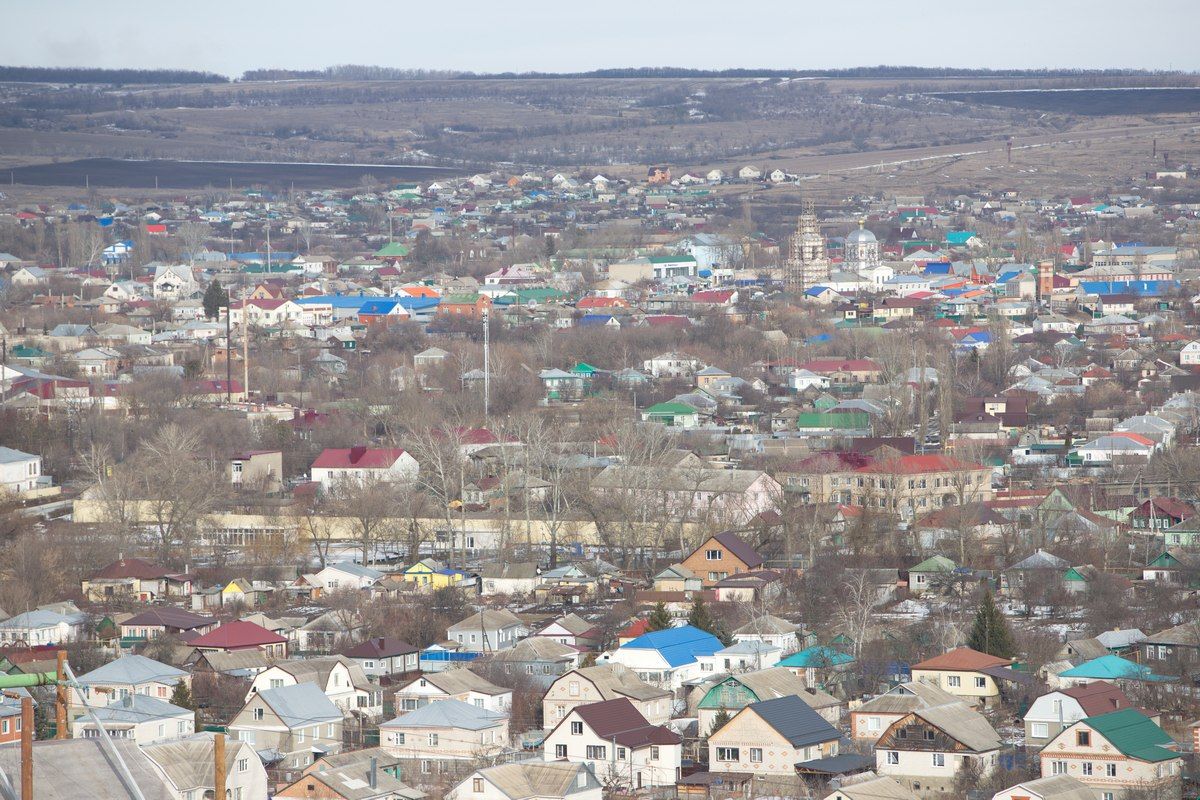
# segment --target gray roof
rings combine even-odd
[[[101,708],[94,709],[95,716],[103,722],[140,723],[185,715],[194,716],[194,711],[171,704],[164,700],[147,695],[134,693],[120,698]],[[76,723],[87,725],[91,718],[82,717]]]
[[[340,562],[327,565],[327,568],[335,569],[344,573],[361,577],[377,580],[382,577],[384,573],[369,567],[352,562]]]
[[[18,463],[27,461],[38,457],[38,456],[20,451],[12,448],[4,447],[0,447],[0,463]]]
[[[1005,792],[1012,792],[1017,789],[1043,800],[1093,800],[1095,794],[1080,781],[1068,775],[1056,775],[1023,782]]]
[[[983,716],[963,703],[957,702],[915,711],[916,715],[975,752],[985,752],[1001,747],[1002,741],[999,735]]]
[[[506,714],[482,708],[451,698],[435,701],[384,723],[382,727],[403,728],[452,728],[470,730],[482,730],[500,725],[507,718]]]
[[[76,739],[36,741],[33,748],[35,797],[39,800],[134,800],[134,796],[126,787],[112,759],[103,749],[99,739],[81,738]],[[173,800],[173,793],[154,765],[133,740],[118,739],[113,742],[132,775],[145,800]],[[15,746],[0,747],[0,770],[12,777],[14,785],[20,773],[20,748]]]
[[[263,690],[257,694],[280,718],[290,728],[324,722],[334,722],[343,720],[342,713],[320,688],[311,683],[300,683],[295,685]]]
[[[498,695],[512,691],[494,684],[466,668],[457,668],[440,672],[423,675],[422,679],[432,684],[450,696],[470,691],[488,695]]]
[[[177,789],[185,793],[190,789],[212,788],[214,779],[213,770],[214,755],[213,732],[201,732],[190,736],[143,746],[143,751],[167,776]],[[234,774],[234,767],[243,746],[249,746],[227,737],[225,753],[227,774]]]
[[[840,739],[840,732],[797,696],[785,696],[751,704],[747,709],[752,710],[781,735],[795,748],[804,747],[816,744]]]
[[[768,614],[763,614],[734,631],[734,635],[785,635],[789,633],[795,633],[800,630],[799,626],[784,619]]]
[[[843,796],[848,800],[917,800],[917,795],[890,776],[877,776],[873,773],[865,773],[859,781],[855,783],[852,779],[844,780],[834,794]]]
[[[520,641],[510,648],[498,651],[492,656],[492,661],[503,662],[545,662],[574,661],[580,652],[574,648],[560,643],[549,637],[535,636]]]
[[[150,682],[157,682],[173,685],[188,674],[184,671],[141,655],[129,655],[117,659],[78,677],[78,681],[84,685],[97,684],[103,685],[128,684],[138,684]]]
[[[479,631],[484,628],[491,629],[500,629],[524,624],[517,616],[507,609],[484,609],[479,612],[474,612],[462,620],[448,627],[447,631]]]
[[[419,800],[427,795],[423,792],[411,787],[384,771],[376,764],[375,775],[375,787],[371,787],[369,781],[371,770],[369,757],[364,757],[343,765],[335,766],[319,763],[305,775],[299,778],[296,782],[320,781],[335,791],[337,796],[349,800],[374,800],[382,797],[409,800]]]
[[[919,682],[907,682],[899,685],[888,691],[865,702],[854,711],[861,713],[878,713],[885,714],[910,713],[919,709],[957,702],[959,698],[946,692],[935,685]]]
[[[670,695],[668,691],[652,686],[639,678],[636,674],[622,664],[608,663],[577,669],[567,673],[563,677],[577,675],[591,682],[597,689],[604,701],[625,697],[634,700],[648,700]]]
[[[1071,565],[1067,561],[1044,550],[1038,549],[1035,553],[1009,567],[1008,570],[1058,569],[1066,569]]]
[[[587,764],[582,763],[552,762],[537,760],[518,762],[482,768],[475,774],[494,786],[510,800],[528,800],[532,798],[546,798],[563,797],[582,792],[592,793],[601,786]],[[578,786],[578,777],[581,772],[587,775],[583,787]]]

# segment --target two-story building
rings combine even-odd
[[[964,646],[915,664],[911,668],[911,677],[914,682],[931,684],[956,697],[971,704],[989,706],[999,702],[1001,691],[1001,682],[1008,673],[1013,660],[989,655]]]
[[[587,764],[602,782],[634,791],[649,787],[674,785],[677,780],[681,759],[682,738],[666,728],[650,724],[626,698],[575,706],[547,735],[543,745],[545,760]]]
[[[1042,776],[1069,775],[1087,786],[1098,800],[1120,800],[1127,792],[1150,791],[1162,797],[1179,798],[1183,761],[1177,744],[1145,714],[1132,707],[1074,722],[1053,737],[1039,752]]]
[[[789,695],[752,703],[742,708],[723,726],[708,737],[709,765],[710,772],[730,772],[777,776],[793,776],[797,764],[838,755],[841,733],[796,695]]]

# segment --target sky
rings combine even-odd
[[[252,68],[316,69],[343,63],[485,72],[576,71],[610,67],[669,66],[704,68],[831,68],[880,64],[985,68],[1123,68],[1200,70],[1200,50],[1191,40],[1200,18],[1199,0],[849,0],[721,0],[440,0],[205,0],[201,2],[122,0],[0,0],[4,47],[0,62],[7,65],[202,69],[235,77]]]

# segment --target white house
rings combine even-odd
[[[326,448],[311,465],[311,479],[320,484],[324,491],[330,491],[343,482],[359,485],[375,481],[410,482],[417,479],[419,465],[415,458],[403,449],[395,448],[369,448],[362,445],[350,448]]]
[[[145,745],[193,735],[195,712],[148,695],[130,694],[119,698],[100,708],[93,707],[94,716],[99,720],[99,726],[89,714],[76,718],[71,727],[72,738],[99,738],[101,725],[112,738],[132,739],[140,745]]]
[[[980,775],[985,777],[996,769],[1002,739],[983,716],[962,702],[918,709],[893,722],[877,741],[875,746],[876,770],[879,774],[891,776],[915,792],[942,793],[953,791],[956,777],[968,760],[974,761]]]
[[[604,653],[597,659],[598,663],[615,663],[624,665],[645,682],[672,691],[678,690],[685,681],[702,676],[700,657],[711,655],[724,647],[721,642],[709,633],[687,625],[644,634],[611,651]]]
[[[786,620],[767,614],[755,618],[733,632],[734,642],[761,642],[778,648],[784,655],[794,653],[799,649],[799,626]]]
[[[160,769],[168,783],[173,800],[194,800],[212,794],[214,787],[214,770],[197,768],[201,765],[214,764],[214,733],[202,732],[179,739],[168,740],[143,747],[142,752]],[[226,788],[231,796],[246,799],[267,797],[267,774],[260,758],[250,744],[227,739],[225,744]]]
[[[649,787],[675,785],[681,761],[681,737],[664,727],[650,725],[628,699],[621,698],[574,707],[546,736],[543,746],[545,760],[588,764],[601,782],[634,791]]]
[[[473,613],[447,629],[447,639],[458,643],[463,650],[473,652],[485,652],[506,649],[528,634],[528,628],[517,616],[507,609],[483,609],[478,612]]]
[[[277,661],[254,677],[246,696],[247,701],[258,692],[305,683],[315,684],[347,717],[353,714],[369,717],[380,716],[383,711],[383,694],[381,689],[370,683],[357,663],[343,656],[327,658],[297,659]]]
[[[36,489],[41,478],[42,460],[40,456],[27,453],[7,447],[0,447],[0,485],[6,491],[13,494],[20,494]]]
[[[1186,343],[1181,349],[1179,355],[1179,364],[1182,366],[1189,366],[1200,365],[1200,340],[1193,340]]]
[[[372,587],[383,577],[384,573],[369,567],[351,562],[340,562],[327,565],[313,576],[313,580],[323,589],[327,591],[352,590],[362,590]]]
[[[0,644],[11,644],[22,643],[31,646],[65,643],[81,638],[88,616],[69,603],[66,608],[61,611],[43,607],[14,616],[0,623]]]
[[[539,760],[530,760],[479,768],[447,793],[446,800],[602,800],[604,793],[602,786],[588,765],[556,762],[549,763]]]
[[[398,685],[395,694],[395,706],[398,711],[411,711],[438,700],[455,699],[488,710],[507,713],[512,704],[512,690],[494,684],[465,668],[458,668],[439,672],[429,673]]]
[[[1139,434],[1128,432],[1115,432],[1100,436],[1076,448],[1073,452],[1085,466],[1109,466],[1115,462],[1148,461],[1157,449],[1156,443]]]
[[[1040,748],[1066,728],[1082,719],[1126,708],[1132,705],[1129,699],[1119,687],[1106,681],[1094,681],[1085,685],[1050,692],[1039,697],[1032,703],[1024,718],[1026,738],[1029,747]]]
[[[380,746],[386,753],[404,758],[459,761],[493,757],[509,746],[509,723],[507,713],[490,710],[453,699],[442,699],[403,714],[380,725]]]
[[[152,291],[155,299],[176,300],[189,297],[202,291],[200,285],[196,280],[192,268],[187,265],[164,265],[160,264],[156,268],[152,284]]]
[[[667,352],[644,361],[642,368],[656,378],[665,377],[689,377],[705,366],[699,359],[677,352]]]

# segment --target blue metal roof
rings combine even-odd
[[[1178,280],[1134,280],[1132,281],[1081,281],[1079,285],[1086,294],[1111,294],[1132,293],[1141,296],[1158,296],[1179,288],[1180,284]]]
[[[807,648],[780,661],[777,666],[786,667],[824,667],[835,666],[852,662],[854,657],[830,647],[820,645]]]
[[[696,661],[699,656],[711,655],[724,647],[720,640],[707,632],[688,625],[680,627],[665,629],[644,634],[623,645],[620,649],[650,649],[657,650],[672,668]]]

